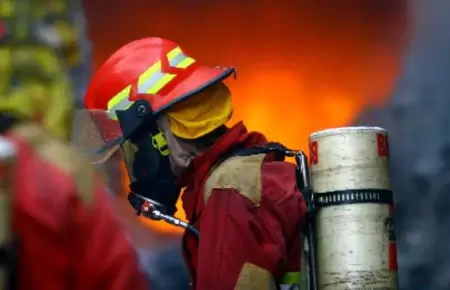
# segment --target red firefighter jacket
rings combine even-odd
[[[13,231],[19,242],[19,270],[19,289],[52,290],[69,289],[92,290],[123,290],[128,289],[139,290],[148,289],[146,283],[140,273],[135,254],[121,227],[114,217],[114,213],[110,210],[108,198],[104,191],[105,187],[88,163],[82,162],[77,154],[36,125],[27,124],[14,127],[7,135],[19,148],[12,180],[13,194]]]
[[[187,231],[184,236],[184,255],[191,274],[193,290],[244,290],[254,289],[263,290],[276,288],[285,273],[299,271],[301,250],[300,232],[306,216],[306,205],[296,186],[295,173],[295,166],[272,154],[229,158],[218,164],[218,160],[236,148],[249,148],[267,143],[265,136],[255,132],[248,133],[244,125],[240,122],[215,143],[208,151],[194,159],[191,168],[181,180],[186,187],[183,197],[183,205],[188,218],[200,231],[200,240]]]

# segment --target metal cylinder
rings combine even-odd
[[[310,154],[311,180],[314,193],[314,204],[317,210],[316,222],[317,272],[319,290],[398,290],[396,249],[392,215],[393,199],[389,170],[389,151],[387,130],[376,127],[345,127],[315,132],[310,137]]]

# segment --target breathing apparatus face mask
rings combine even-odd
[[[176,211],[175,205],[180,194],[181,189],[176,184],[176,177],[171,169],[169,155],[169,149],[163,131],[157,126],[155,117],[148,102],[146,101],[137,101],[131,107],[126,110],[120,110],[116,111],[120,126],[123,135],[120,141],[120,148],[124,158],[130,181],[130,189],[129,200],[134,209],[139,213],[148,212],[151,214],[155,211],[163,215],[173,216]],[[151,218],[158,219],[162,217],[149,216]]]
[[[91,160],[107,177],[107,183],[110,188],[121,191],[123,188],[120,164],[125,164],[130,183],[128,199],[137,214],[155,220],[162,220],[176,226],[182,227],[189,230],[198,236],[198,230],[186,222],[173,217],[176,211],[176,203],[182,189],[176,184],[177,176],[173,173],[168,143],[163,130],[167,127],[157,123],[150,104],[144,100],[135,101],[127,110],[114,110],[118,121],[111,119],[110,112],[102,110],[77,110],[74,123],[72,144],[86,153]]]

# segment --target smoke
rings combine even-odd
[[[450,288],[450,249],[447,242],[450,238],[450,133],[449,129],[450,123],[450,81],[450,20],[448,16],[450,11],[450,2],[445,0],[415,0],[413,12],[414,20],[414,33],[410,49],[404,60],[402,74],[388,103],[385,108],[371,108],[362,114],[355,123],[362,124],[381,125],[389,130],[390,137],[392,176],[396,202],[396,219],[399,253],[399,268],[401,289],[429,289],[442,290]]]

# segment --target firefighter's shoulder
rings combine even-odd
[[[251,200],[253,204],[259,205],[266,191],[271,191],[270,199],[274,201],[285,198],[288,195],[296,194],[296,182],[295,165],[289,162],[283,161],[265,161],[266,154],[258,154],[247,156],[237,156],[228,159],[215,168],[207,179],[204,194],[205,205],[209,198],[214,188],[231,188],[236,190],[240,194]]]
[[[31,123],[27,123],[13,128],[12,134],[27,144],[31,149],[35,156],[50,166],[57,169],[66,176],[71,179],[70,181],[75,187],[76,192],[84,203],[89,204],[93,202],[94,196],[94,192],[96,181],[99,175],[94,168],[81,153],[67,143],[54,136],[45,129],[37,124]]]
[[[211,195],[213,189],[233,189],[240,194],[250,200],[253,204],[258,205],[260,204],[262,192],[261,191],[261,185],[262,175],[261,168],[265,158],[265,154],[255,154],[257,155],[243,156],[237,156],[229,158],[216,167],[211,173],[206,182],[204,194],[205,205]]]

